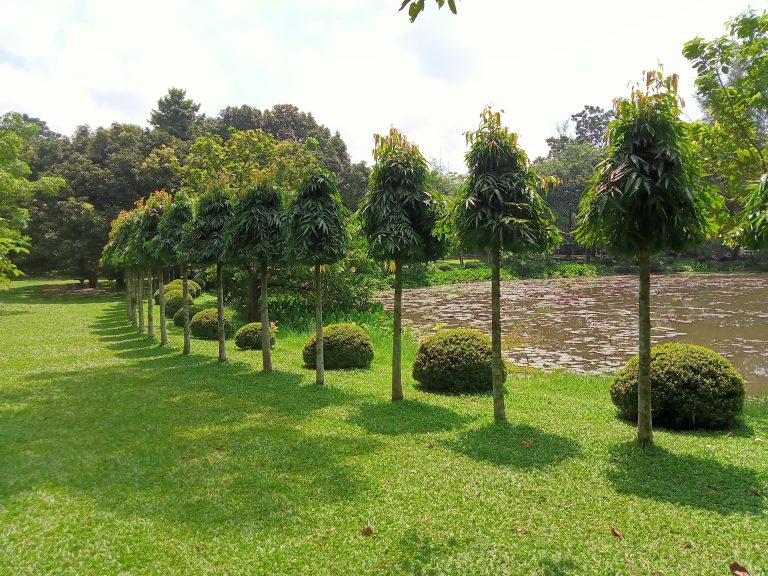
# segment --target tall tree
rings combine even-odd
[[[203,265],[216,264],[216,277],[218,317],[219,362],[227,362],[225,325],[224,320],[224,290],[223,269],[226,259],[224,231],[230,223],[233,214],[230,189],[224,184],[214,184],[198,200],[196,213],[193,220],[184,230],[180,247],[181,253],[188,254],[191,261]]]
[[[61,179],[44,177],[30,182],[31,170],[28,164],[21,159],[22,148],[29,143],[40,128],[34,124],[24,121],[21,115],[12,112],[0,117],[0,287],[7,286],[11,277],[18,276],[21,272],[13,261],[13,255],[26,252],[28,238],[22,234],[22,229],[27,221],[28,213],[21,203],[37,192],[52,194],[65,184]]]
[[[702,179],[692,153],[689,137],[689,126],[680,119],[681,103],[677,91],[677,75],[665,76],[660,70],[647,72],[643,88],[635,87],[629,99],[617,99],[615,106],[616,119],[609,125],[607,156],[597,169],[594,180],[581,202],[577,238],[587,245],[603,245],[617,255],[637,257],[640,264],[639,319],[638,416],[637,438],[641,445],[653,443],[652,422],[651,383],[650,255],[665,250],[681,250],[702,241],[714,228],[708,216],[715,199]]]
[[[316,169],[307,173],[303,180],[302,184],[289,209],[289,243],[293,255],[299,262],[312,265],[314,269],[315,322],[316,332],[316,382],[320,385],[324,384],[323,324],[322,315],[322,270],[324,266],[340,261],[345,253],[347,236],[345,214],[333,173],[323,169]],[[262,342],[269,342],[268,338],[262,337]]]
[[[168,342],[163,273],[168,262],[165,258],[166,254],[162,247],[163,239],[159,236],[158,227],[165,211],[171,203],[172,197],[170,193],[161,190],[154,193],[147,198],[141,217],[141,227],[145,240],[143,249],[148,267],[152,272],[149,278],[157,278],[158,282],[160,318],[161,346],[167,346]],[[148,299],[150,310],[154,308],[154,289],[155,282],[150,282],[150,294]]]
[[[692,132],[696,153],[711,178],[718,186],[732,215],[729,230],[735,231],[739,225],[736,215],[743,207],[753,183],[768,171],[768,152],[765,147],[768,136],[768,12],[757,13],[751,9],[726,23],[727,34],[708,41],[698,36],[684,45],[683,53],[697,70],[696,88],[698,100],[704,112],[704,119],[696,123]]]
[[[768,249],[768,175],[763,175],[758,183],[754,187],[752,192],[748,198],[741,216],[741,221],[739,237],[739,245],[754,249]]]
[[[369,241],[369,254],[375,259],[386,263],[395,276],[392,375],[392,401],[403,400],[401,365],[402,297],[403,265],[407,263],[424,262],[440,258],[445,244],[434,233],[439,213],[439,204],[435,196],[427,188],[428,165],[417,146],[409,142],[403,134],[393,127],[387,136],[375,135],[374,157],[375,161],[370,180],[370,191],[363,199],[360,210],[363,230]]]
[[[171,202],[164,209],[157,227],[157,235],[155,247],[157,259],[172,265],[180,266],[182,270],[183,318],[184,341],[183,354],[188,355],[191,350],[191,345],[189,319],[189,309],[190,299],[188,279],[190,256],[184,252],[181,241],[185,228],[189,227],[194,218],[193,206],[185,189],[181,189],[174,196]]]
[[[159,99],[157,109],[152,111],[149,121],[152,126],[182,140],[190,140],[194,135],[195,126],[198,120],[197,114],[201,105],[186,97],[186,91],[180,88],[171,87],[166,95]]]
[[[466,155],[468,174],[464,191],[454,215],[457,233],[463,245],[471,249],[490,251],[492,270],[492,367],[494,418],[498,421],[506,420],[504,396],[504,370],[501,347],[500,294],[500,259],[503,251],[518,253],[543,252],[555,248],[560,240],[560,235],[553,222],[554,217],[538,191],[539,180],[529,166],[526,154],[518,145],[518,136],[502,126],[500,113],[486,107],[481,114],[481,122],[477,131],[465,134],[470,148]]]
[[[258,266],[260,277],[260,312],[262,327],[262,345],[263,371],[268,372],[272,370],[269,323],[268,294],[269,270],[270,266],[282,260],[284,255],[286,226],[286,214],[284,210],[281,190],[273,182],[271,178],[262,176],[240,190],[233,214],[225,231],[226,241],[226,258],[245,264]]]
[[[581,112],[571,115],[571,119],[575,124],[575,139],[577,143],[584,144],[590,144],[597,148],[602,148],[605,143],[605,134],[608,126],[613,117],[613,112],[610,110],[607,111],[598,106],[585,105]]]

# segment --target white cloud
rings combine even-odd
[[[32,2],[6,1],[0,28],[0,110],[18,110],[46,119],[54,129],[69,133],[79,124],[103,125],[115,121],[144,123],[156,101],[171,86],[181,86],[212,116],[225,106],[247,103],[262,108],[285,102],[294,103],[343,136],[354,160],[370,160],[373,132],[385,132],[391,124],[403,129],[428,157],[435,157],[460,171],[464,149],[463,132],[475,128],[481,108],[488,103],[506,110],[505,122],[519,134],[531,157],[546,152],[545,138],[554,133],[556,125],[588,103],[608,107],[613,97],[626,94],[628,84],[659,60],[681,75],[681,90],[691,103],[694,74],[681,54],[682,44],[696,35],[707,37],[723,34],[723,22],[748,7],[742,0],[647,0],[640,5],[626,0],[524,2],[467,0],[460,2],[458,17],[430,6],[413,25],[392,1],[308,0],[203,2],[165,1],[123,3],[103,0]]]

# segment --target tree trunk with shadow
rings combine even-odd
[[[260,285],[261,289],[260,300],[260,313],[262,345],[263,372],[272,372],[272,363],[270,342],[268,298],[268,266],[264,262],[261,267],[261,272]]]
[[[492,372],[493,406],[494,418],[496,422],[506,421],[504,390],[504,375],[502,353],[501,325],[500,312],[500,248],[494,248],[491,255],[492,275]]]
[[[648,251],[644,250],[639,252],[639,273],[640,279],[639,302],[639,353],[638,376],[638,411],[637,438],[640,445],[649,445],[653,443],[652,421],[651,378],[651,332],[650,309],[650,257]]]
[[[224,293],[223,266],[219,263],[216,264],[217,288],[218,320],[218,347],[219,351],[218,360],[221,362],[227,362],[226,345],[226,340],[224,316]]]
[[[402,302],[403,266],[401,262],[395,261],[394,313],[393,332],[392,378],[392,402],[399,401],[404,398],[402,383],[402,370],[401,366],[402,356]]]

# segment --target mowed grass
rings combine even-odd
[[[415,346],[411,341],[405,348],[406,401],[389,403],[390,341],[387,333],[372,329],[377,358],[369,371],[329,371],[325,389],[314,385],[314,373],[301,367],[301,348],[307,335],[279,333],[273,374],[260,374],[260,353],[238,351],[230,344],[228,364],[216,362],[216,343],[193,340],[193,355],[181,357],[181,329],[172,326],[171,346],[164,350],[128,325],[120,295],[83,293],[65,285],[22,280],[0,296],[0,575],[380,574],[544,574],[548,575],[627,574],[728,574],[730,562],[738,562],[755,575],[768,573],[768,441],[768,403],[753,401],[747,405],[742,427],[730,433],[656,433],[657,448],[643,451],[633,445],[633,427],[616,420],[608,395],[609,379],[565,374],[511,376],[507,383],[508,425],[493,425],[490,396],[440,396],[415,390],[409,372]],[[360,533],[366,524],[374,530],[370,537]]]

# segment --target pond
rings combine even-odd
[[[505,357],[514,364],[546,369],[560,368],[583,373],[603,373],[618,370],[637,349],[637,305],[638,279],[633,276],[609,276],[600,278],[531,280],[501,282],[503,347]],[[752,395],[768,395],[768,274],[673,274],[651,276],[652,332],[653,343],[672,340],[699,344],[712,348],[730,360],[747,382],[748,393]],[[405,290],[403,297],[403,321],[423,337],[441,327],[472,327],[490,334],[490,282],[484,282]],[[392,310],[392,293],[381,296],[386,308]]]

